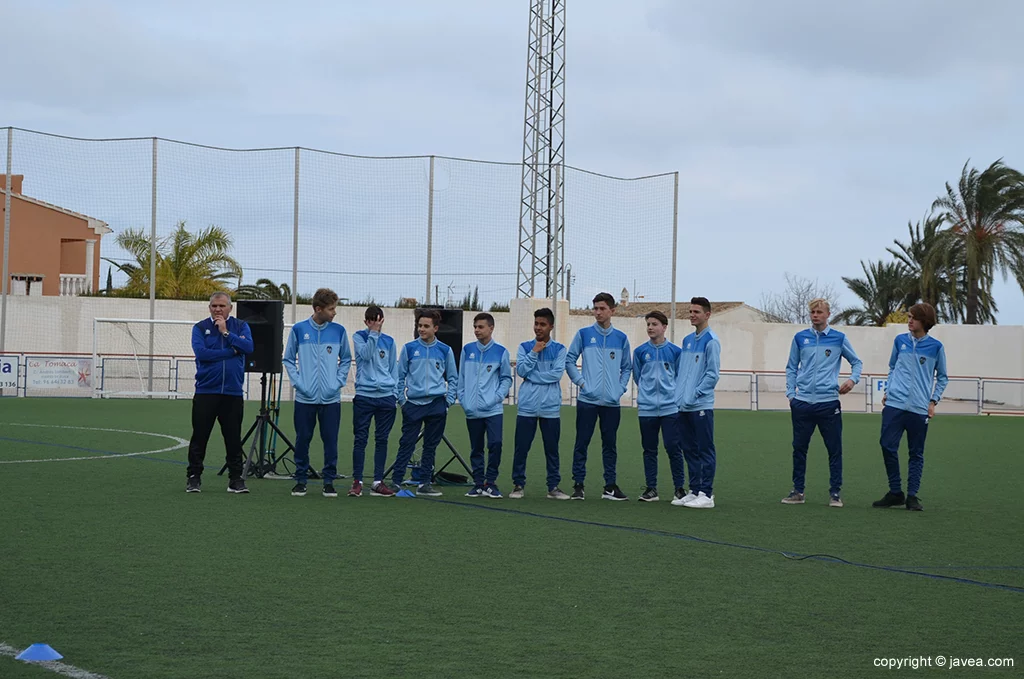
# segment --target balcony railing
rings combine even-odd
[[[60,276],[60,296],[75,296],[87,293],[89,290],[87,276],[83,274],[62,274]]]

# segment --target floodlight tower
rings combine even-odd
[[[565,32],[565,0],[530,0],[530,15],[526,90],[517,283],[517,297],[560,297],[565,283],[558,278],[564,243],[563,219],[564,142]]]

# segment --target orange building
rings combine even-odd
[[[10,246],[8,294],[19,295],[76,295],[97,290],[99,286],[100,254],[101,236],[113,232],[105,222],[27,196],[22,193],[23,175],[11,175],[11,193]],[[0,258],[3,252],[2,227],[6,202],[6,174],[0,173]]]

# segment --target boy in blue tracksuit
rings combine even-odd
[[[692,297],[688,316],[696,331],[683,339],[681,347],[679,385],[678,416],[681,446],[690,474],[690,492],[674,499],[671,504],[690,508],[714,509],[713,483],[717,465],[714,438],[714,390],[719,380],[721,346],[718,337],[708,326],[711,313],[711,304],[706,297]]]
[[[296,431],[295,460],[295,485],[290,494],[300,497],[305,495],[309,468],[309,446],[318,420],[324,451],[323,484],[322,493],[324,497],[337,497],[333,482],[337,478],[338,436],[341,414],[341,390],[346,384],[351,364],[351,354],[346,329],[334,321],[338,297],[331,289],[321,288],[316,291],[312,299],[313,313],[311,317],[294,325],[289,335],[284,355],[283,362],[295,391],[294,426]]]
[[[629,500],[616,484],[616,468],[617,454],[616,439],[620,418],[620,399],[628,387],[631,372],[630,347],[628,339],[624,333],[612,327],[611,321],[616,303],[609,293],[601,292],[593,300],[594,325],[578,330],[566,355],[566,370],[570,378],[579,388],[576,418],[576,437],[573,456],[573,477],[575,484],[571,499],[583,501],[587,454],[596,424],[600,420],[605,487],[601,498],[619,501]],[[575,364],[582,355],[582,372]]]
[[[471,465],[475,485],[465,496],[499,499],[503,496],[495,483],[498,475],[502,450],[503,402],[512,386],[512,377],[509,353],[504,347],[492,341],[495,320],[491,314],[484,312],[474,316],[474,331],[477,341],[465,346],[462,351],[458,384],[458,399],[464,409],[471,446]],[[485,436],[488,454],[485,473]]]
[[[454,404],[457,395],[458,375],[454,354],[450,347],[435,338],[442,317],[435,308],[417,312],[417,330],[419,338],[403,346],[400,354],[397,399],[403,414],[402,431],[392,479],[395,487],[400,487],[421,430],[424,434],[420,465],[423,476],[415,494],[430,497],[443,495],[431,484],[435,454],[444,432],[448,407]]]
[[[820,432],[828,453],[830,474],[829,507],[843,507],[840,495],[842,480],[842,416],[839,395],[849,393],[860,380],[862,365],[846,335],[828,326],[830,307],[826,299],[817,298],[808,303],[813,327],[798,332],[793,340],[786,368],[786,394],[790,402],[793,431],[793,488],[789,495],[781,500],[785,504],[804,504],[806,462],[808,446],[816,426]],[[838,382],[841,358],[845,358],[851,365],[851,377],[840,386]]]
[[[210,316],[193,326],[191,341],[196,360],[195,389],[192,406],[192,436],[189,444],[186,493],[200,493],[207,444],[215,422],[219,421],[224,441],[229,478],[228,491],[234,493],[249,493],[242,475],[244,467],[241,433],[244,406],[243,391],[246,354],[251,354],[255,348],[248,324],[230,315],[232,306],[228,293],[219,292],[212,295],[209,302]]]
[[[889,373],[884,397],[880,443],[890,488],[882,499],[873,503],[873,507],[888,507],[904,505],[908,510],[921,511],[923,507],[917,497],[924,465],[924,447],[929,422],[948,382],[945,352],[941,342],[927,334],[937,321],[934,306],[920,302],[909,309],[909,332],[895,338],[889,364]],[[909,453],[907,495],[902,492],[898,451],[904,431],[907,435]]]
[[[680,364],[681,349],[666,340],[665,333],[668,323],[666,315],[660,311],[653,311],[645,316],[649,341],[638,347],[633,353],[633,378],[638,390],[638,411],[646,484],[646,488],[638,500],[648,502],[658,501],[657,480],[659,431],[669,458],[676,497],[684,497],[685,475],[678,434],[677,380]]]
[[[546,460],[548,499],[568,500],[569,496],[558,487],[560,482],[559,458],[560,420],[562,398],[561,381],[565,370],[567,350],[565,346],[550,339],[555,320],[551,308],[541,308],[534,312],[534,327],[535,339],[521,343],[517,351],[516,372],[523,381],[518,394],[514,457],[512,474],[514,486],[510,499],[524,498],[526,478],[526,460],[539,426]]]
[[[366,449],[371,421],[376,420],[373,480],[370,490],[370,496],[391,497],[396,493],[383,482],[387,455],[389,435],[393,426],[397,410],[397,392],[398,376],[397,347],[393,339],[382,332],[384,312],[378,305],[370,305],[364,313],[365,328],[354,333],[353,342],[356,371],[355,396],[353,402],[353,484],[347,495],[354,497],[360,497],[363,491],[362,482]]]

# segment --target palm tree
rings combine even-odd
[[[915,225],[908,222],[909,242],[904,243],[894,238],[895,248],[891,247],[886,249],[903,267],[907,278],[906,285],[907,297],[903,305],[908,308],[919,301],[928,303],[935,307],[943,320],[950,320],[954,315],[949,307],[950,297],[948,293],[950,286],[949,270],[944,266],[936,268],[936,263],[930,255],[934,248],[943,220],[933,214],[928,214]]]
[[[894,240],[895,248],[886,248],[906,270],[908,295],[905,304],[906,308],[920,301],[932,304],[936,309],[940,322],[963,322],[966,314],[965,303],[967,287],[966,270],[964,263],[953,258],[943,259],[936,257],[942,220],[932,213],[916,224],[908,223],[909,243]],[[998,309],[988,289],[983,286],[979,298],[979,322],[994,322]]]
[[[156,297],[168,299],[203,299],[215,292],[231,290],[227,281],[241,279],[242,273],[241,267],[228,253],[233,242],[226,230],[213,225],[194,234],[186,229],[185,221],[180,221],[171,235],[156,241]],[[129,229],[117,235],[116,243],[134,258],[134,262],[120,263],[104,258],[128,276],[128,282],[119,292],[129,296],[143,296],[149,293],[152,243],[143,230]]]
[[[866,278],[842,278],[845,284],[862,301],[862,306],[847,308],[835,317],[836,322],[862,326],[868,325],[881,327],[896,313],[904,309],[904,305],[907,298],[907,275],[904,266],[898,262],[877,261],[866,265],[862,260],[861,265]]]
[[[279,300],[289,303],[292,301],[292,293],[290,287],[287,283],[276,284],[272,280],[265,278],[261,278],[256,281],[255,285],[240,285],[235,292],[236,297],[242,299],[273,300]]]
[[[997,160],[981,173],[965,164],[956,190],[947,182],[945,196],[938,197],[932,205],[948,228],[939,232],[929,260],[937,267],[962,264],[964,271],[964,323],[975,324],[994,319],[995,306],[991,296],[991,285],[997,272],[1006,280],[1011,273],[1024,292],[1024,175]],[[961,295],[954,281],[949,293],[957,300]]]

